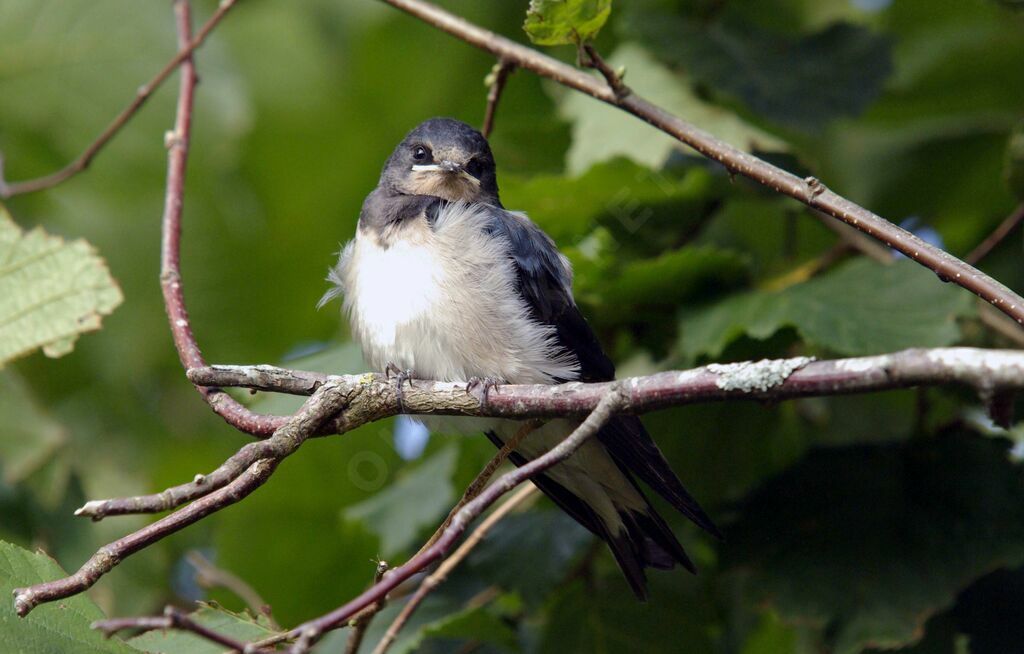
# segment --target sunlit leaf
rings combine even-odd
[[[783,327],[793,326],[806,341],[842,354],[859,355],[885,352],[910,347],[943,346],[955,343],[960,335],[955,319],[971,310],[970,296],[958,288],[940,283],[933,273],[910,261],[903,261],[887,266],[862,258],[849,263],[828,274],[778,292],[753,291],[730,297],[706,309],[688,314],[682,322],[680,345],[685,355],[692,358],[701,355],[716,357],[731,342],[743,334],[759,339],[766,339]]]
[[[99,632],[90,628],[91,623],[106,617],[91,599],[83,594],[37,607],[26,618],[20,618],[15,614],[12,600],[12,589],[65,577],[65,573],[56,562],[44,554],[31,552],[0,540],[0,597],[5,598],[0,604],[0,651],[13,653],[36,654],[124,654],[136,651],[117,638],[107,639]]]
[[[531,0],[527,10],[526,19],[523,27],[532,42],[541,45],[576,44],[594,39],[607,19],[611,10],[611,0]]]
[[[47,356],[58,357],[70,352],[79,333],[99,329],[102,317],[112,312],[124,299],[105,262],[84,239],[68,243],[37,228],[24,232],[15,224],[8,213],[0,206],[0,365],[41,347]]]
[[[595,163],[624,155],[638,163],[654,168],[660,168],[675,149],[685,149],[676,139],[618,109],[581,94],[567,94],[560,105],[562,115],[573,122],[573,141],[567,156],[567,167],[570,173],[579,174]],[[649,100],[739,148],[765,150],[784,150],[787,146],[778,138],[747,123],[730,111],[701,100],[691,88],[691,80],[670,71],[662,65],[642,46],[636,43],[624,43],[608,58],[609,64],[617,68],[625,65],[627,72],[626,81],[631,88]]]

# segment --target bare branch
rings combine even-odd
[[[998,227],[966,256],[964,260],[972,265],[976,264],[982,259],[990,253],[993,248],[1001,242],[1020,224],[1024,221],[1024,203],[1022,203],[1005,219],[1001,223]]]
[[[17,182],[6,182],[4,177],[3,160],[0,156],[0,198],[4,199],[17,195],[41,190],[52,187],[87,169],[93,159],[103,148],[131,119],[149,98],[178,67],[191,60],[192,53],[203,44],[207,37],[232,7],[236,4],[237,0],[222,0],[216,11],[202,27],[194,39],[188,39],[183,44],[179,41],[179,51],[151,80],[139,88],[134,99],[104,130],[86,149],[79,157],[57,172],[39,178]]]
[[[445,580],[454,568],[466,558],[472,549],[476,547],[493,527],[498,522],[514,509],[522,504],[538,497],[537,487],[531,484],[524,486],[486,518],[459,547],[453,554],[443,561],[441,565],[423,581],[388,628],[372,654],[385,654],[392,644],[400,631],[428,594]]]
[[[389,4],[477,48],[635,115],[705,156],[722,164],[731,172],[738,173],[848,224],[893,248],[934,271],[943,278],[977,294],[1020,324],[1024,324],[1024,299],[1001,283],[922,239],[830,190],[815,177],[803,179],[722,141],[705,131],[673,115],[633,93],[619,97],[611,86],[580,70],[473,24],[443,9],[421,0],[383,0]]]
[[[348,638],[345,651],[346,654],[357,654],[365,636],[366,631],[376,614],[386,606],[386,598],[382,598],[367,608],[350,621],[353,630]],[[373,585],[378,584],[389,569],[389,565],[384,561],[378,561],[374,576]]]
[[[204,496],[185,507],[133,533],[102,547],[75,573],[65,578],[14,590],[16,612],[21,616],[27,615],[38,604],[68,597],[86,590],[128,556],[192,524],[209,515],[238,502],[266,482],[281,461],[297,449],[319,424],[342,408],[347,400],[348,389],[329,382],[320,387],[272,438],[259,445],[269,445],[272,455],[257,460],[247,467],[244,472],[219,489]]]
[[[215,565],[198,551],[194,550],[186,554],[186,559],[196,571],[196,583],[203,588],[224,588],[242,599],[254,615],[261,615],[265,617],[271,627],[276,630],[281,629],[274,619],[269,605],[250,584],[240,577]]]
[[[493,129],[497,107],[509,75],[515,70],[515,64],[505,60],[500,60],[495,66],[488,77],[489,85],[485,115],[481,132],[484,137],[489,137]]]
[[[451,510],[443,522],[417,553],[420,553],[437,541],[450,524],[456,514],[470,501],[479,495],[498,469],[507,459],[511,452],[515,450],[524,439],[528,435],[539,427],[541,423],[537,421],[529,421],[524,424],[499,450],[491,459],[465,490],[461,498]]]
[[[180,270],[180,239],[184,189],[193,109],[194,89],[197,80],[189,46],[192,42],[190,28],[190,7],[184,0],[175,0],[180,55],[181,77],[174,130],[167,134],[165,141],[168,151],[168,168],[162,229],[161,266],[161,286],[174,343],[185,369],[205,365],[198,345],[192,333],[183,294]],[[284,424],[284,418],[264,416],[251,412],[219,389],[202,388],[198,391],[215,412],[239,430],[267,437]],[[223,0],[218,13],[222,16],[237,0]]]
[[[228,648],[233,652],[252,652],[251,648],[246,650],[246,644],[224,635],[200,624],[176,608],[169,606],[164,610],[163,616],[155,617],[120,618],[96,621],[91,626],[110,637],[121,631],[130,630],[137,630],[149,631],[159,629],[173,629],[190,632],[206,640]]]
[[[817,361],[802,357],[727,364],[714,364],[684,371],[669,371],[611,382],[595,383],[574,382],[558,385],[502,385],[489,391],[486,402],[467,391],[464,383],[415,380],[403,389],[405,407],[408,413],[482,416],[525,419],[560,417],[583,414],[593,409],[612,386],[619,383],[626,398],[625,413],[641,413],[674,406],[701,402],[736,400],[779,401],[802,397],[852,394],[921,386],[961,384],[987,394],[991,389],[1019,389],[1024,387],[1024,351],[956,347],[952,348],[910,349],[884,355]],[[262,366],[216,366],[188,371],[190,380],[200,385],[237,386],[289,393],[306,393],[311,379],[336,379],[351,390],[350,403],[332,422],[348,429],[398,412],[394,384],[379,374],[332,377],[327,375]]]
[[[291,650],[293,654],[302,654],[325,633],[344,625],[353,615],[383,598],[398,585],[442,557],[462,534],[471,522],[503,495],[533,476],[567,459],[588,439],[594,435],[608,420],[624,406],[625,397],[614,384],[601,399],[596,407],[570,436],[544,454],[502,476],[459,511],[441,537],[431,546],[385,576],[382,581],[341,607],[325,615],[296,627],[291,634],[299,638]]]

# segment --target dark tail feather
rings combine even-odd
[[[635,595],[642,601],[648,598],[644,568],[671,569],[678,563],[691,572],[696,574],[696,568],[669,527],[648,502],[645,512],[619,511],[625,529],[616,533],[610,532],[606,524],[584,500],[548,476],[541,474],[532,478],[532,482],[558,506],[583,526],[606,542]],[[520,453],[512,451],[508,458],[518,467],[528,462]],[[487,432],[488,438],[499,447],[503,441],[493,432]],[[624,470],[623,474],[636,486],[629,473]]]
[[[636,416],[621,415],[615,417],[598,433],[598,437],[612,456],[619,464],[639,477],[674,507],[700,527],[717,538],[722,539],[722,534],[692,496],[687,492],[682,483],[672,470],[664,456]]]

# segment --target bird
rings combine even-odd
[[[571,381],[600,382],[615,379],[615,368],[573,298],[571,265],[550,237],[523,213],[504,209],[499,197],[495,161],[487,139],[473,127],[452,118],[431,118],[410,131],[386,160],[378,183],[362,204],[355,235],[344,247],[326,279],[332,284],[319,305],[341,296],[353,339],[359,343],[366,363],[378,370],[399,372],[398,389],[406,377],[483,384],[483,393],[498,384],[551,384]],[[683,485],[637,416],[617,414],[565,461],[532,478],[532,482],[558,506],[588,530],[606,542],[636,597],[648,599],[646,568],[673,569],[677,564],[695,574],[697,569],[664,519],[653,507],[635,479],[639,478],[694,523],[720,540],[722,534]],[[508,456],[519,467],[550,449],[579,425],[579,420],[554,419],[526,436]],[[520,423],[503,419],[425,417],[429,425],[484,433],[499,448],[514,435]]]

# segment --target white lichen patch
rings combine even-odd
[[[843,372],[860,373],[870,370],[883,369],[890,365],[891,357],[887,355],[863,357],[846,359],[834,361],[836,369]]]
[[[975,348],[944,348],[928,351],[926,355],[928,359],[949,369],[958,376],[974,371],[997,372],[1024,371],[1019,352],[995,350],[982,350]]]
[[[791,374],[815,360],[813,357],[796,357],[796,358],[725,364],[709,364],[706,369],[717,376],[716,385],[719,389],[730,391],[736,390],[749,393],[755,391],[766,391],[785,382]]]

